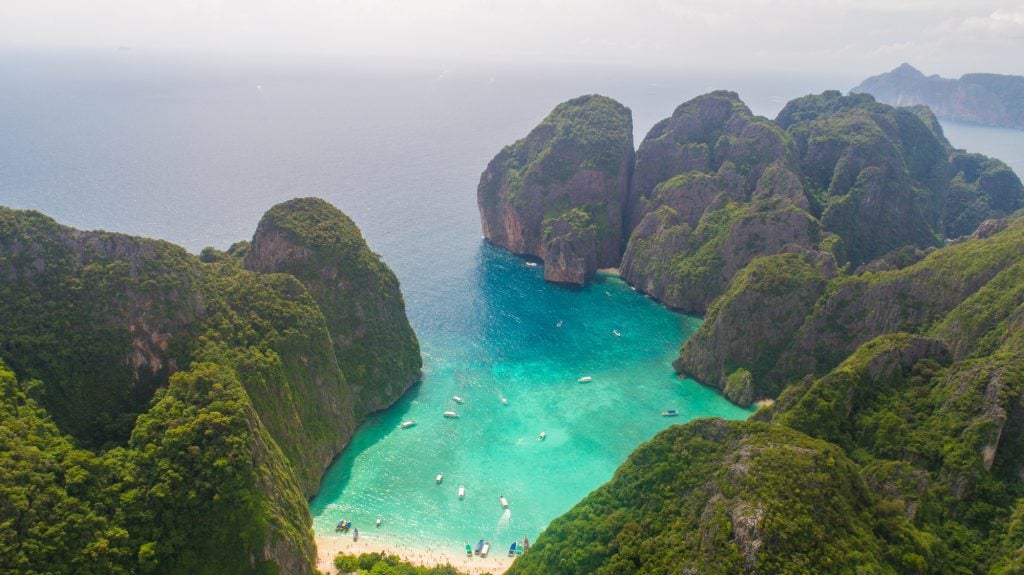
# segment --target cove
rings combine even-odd
[[[510,541],[528,536],[533,540],[554,519],[607,480],[637,446],[668,426],[701,417],[746,418],[751,412],[731,404],[710,388],[677,376],[670,367],[681,343],[698,328],[701,320],[673,312],[637,293],[615,276],[600,275],[586,287],[572,289],[544,282],[543,270],[488,244],[481,245],[472,273],[463,276],[463,293],[452,303],[461,309],[445,313],[451,324],[435,323],[419,333],[424,359],[424,379],[393,407],[369,418],[324,477],[319,495],[310,502],[316,534],[332,534],[339,519],[351,520],[364,537],[379,537],[393,544],[458,552],[468,543],[487,538],[502,553]],[[661,411],[676,408],[681,415],[666,418]],[[403,430],[399,424],[412,419],[417,425]],[[442,416],[448,410],[459,413],[457,420]],[[510,502],[507,511],[498,502],[502,495]],[[459,485],[465,486],[465,499],[458,498]]]

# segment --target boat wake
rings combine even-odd
[[[501,517],[498,522],[498,528],[504,528],[508,526],[511,518],[511,509],[505,509]]]

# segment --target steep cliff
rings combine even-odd
[[[733,275],[756,257],[788,250],[814,249],[820,241],[821,227],[807,211],[809,207],[799,179],[791,169],[795,163],[792,142],[775,124],[764,118],[755,117],[733,92],[713,92],[680,105],[671,117],[655,125],[639,147],[627,210],[629,241],[620,266],[625,280],[670,306],[692,313],[704,313],[712,300],[724,291]]]
[[[1017,219],[991,230],[930,253],[924,259],[905,268],[834,277],[824,289],[813,288],[822,277],[801,286],[792,285],[783,298],[769,299],[760,284],[739,277],[728,293],[714,303],[714,312],[682,349],[678,369],[700,376],[706,383],[724,389],[727,375],[742,368],[756,375],[753,380],[754,398],[773,397],[787,384],[810,374],[821,376],[839,364],[860,345],[882,334],[901,331],[940,336],[949,343],[957,359],[992,351],[1014,332],[1005,328],[1013,324],[1024,274],[1019,254],[1024,253],[1024,220]],[[800,277],[809,277],[791,261],[778,271]],[[774,318],[771,329],[750,330],[751,320],[760,325],[767,318]],[[760,262],[755,270],[782,265],[783,261]],[[773,301],[774,309],[759,308],[762,303]],[[727,345],[738,339],[742,344]]]
[[[610,98],[592,95],[570,100],[559,105],[523,139],[503,149],[489,164],[481,176],[477,195],[484,235],[490,241],[515,253],[542,258],[545,263],[545,278],[551,281],[581,284],[598,268],[617,265],[621,256],[623,211],[633,165],[632,121],[630,110]]]
[[[938,116],[973,123],[1007,128],[1024,129],[1024,77],[1019,76],[977,73],[964,75],[957,79],[947,79],[936,75],[926,76],[909,64],[905,63],[889,72],[868,78],[850,92],[871,94],[880,101],[896,106],[925,105],[932,109]]]
[[[0,431],[24,429],[40,418],[54,421],[31,438],[44,451],[28,458],[17,438],[0,443],[0,458],[24,468],[29,490],[53,482],[57,522],[66,551],[53,551],[38,520],[6,525],[5,540],[16,542],[0,551],[20,573],[45,572],[250,573],[313,573],[313,546],[306,498],[316,493],[321,473],[346,444],[365,413],[392,403],[419,376],[420,358],[394,275],[366,246],[356,227],[340,212],[321,201],[308,199],[277,205],[265,217],[251,244],[242,241],[226,253],[207,248],[199,259],[166,242],[66,228],[37,213],[0,209],[0,362],[15,367],[21,382],[0,367],[4,402],[13,406]],[[1,493],[0,507],[15,509],[25,500],[14,491]],[[242,257],[247,263],[264,274],[242,268]],[[76,443],[91,450],[67,451]]]
[[[419,378],[422,364],[417,340],[407,319],[398,281],[391,270],[367,246],[355,224],[339,210],[319,198],[301,198],[273,206],[261,219],[244,262],[245,268],[261,273],[287,273],[299,279],[313,297],[325,317],[337,358],[355,398],[358,416],[390,406]]]

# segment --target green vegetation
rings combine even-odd
[[[431,567],[419,567],[400,560],[397,556],[380,553],[363,553],[359,555],[351,555],[340,553],[334,558],[334,566],[342,574],[375,575],[460,575],[460,572],[450,565]]]
[[[318,200],[300,200],[275,207],[260,228],[291,233],[291,242],[306,242],[296,250],[258,232],[253,243],[239,242],[225,252],[210,248],[197,258],[165,242],[63,228],[41,214],[0,208],[0,313],[0,472],[0,573],[314,573],[311,522],[306,499],[317,491],[320,474],[346,443],[368,409],[359,394],[380,406],[397,397],[419,373],[419,356],[394,276],[367,247],[350,219]],[[286,268],[294,263],[294,274],[244,270],[245,258]],[[357,333],[379,349],[366,352],[334,343],[357,340]],[[345,290],[330,290],[310,279],[318,270],[329,283],[345,284]]]

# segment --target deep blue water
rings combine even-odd
[[[747,415],[700,385],[675,378],[668,363],[698,321],[664,310],[612,278],[578,291],[544,284],[540,270],[483,243],[474,193],[480,172],[501,147],[523,136],[559,102],[586,93],[603,93],[632,108],[636,141],[684,100],[717,88],[735,89],[755,113],[773,116],[789,98],[855,85],[860,79],[580,67],[446,64],[388,65],[341,61],[189,60],[126,52],[87,55],[0,53],[0,205],[44,211],[66,225],[164,238],[196,252],[208,244],[220,248],[250,237],[260,216],[273,204],[297,196],[320,196],[352,216],[371,245],[397,273],[425,356],[425,381],[393,409],[370,420],[325,479],[322,495],[311,504],[321,531],[341,516],[365,521],[384,513],[392,536],[448,544],[490,530],[496,536],[535,535],[547,522],[606,479],[636,445],[669,423],[659,410],[678,407],[683,417]],[[944,123],[954,145],[995,155],[1021,170],[1024,133]],[[455,422],[440,418],[453,394],[465,395],[464,416]],[[510,517],[495,504],[499,492],[513,499]],[[453,494],[459,483],[467,484],[467,499],[459,503]],[[404,417],[421,422],[411,430],[395,430]],[[440,490],[432,482],[437,471],[449,478]],[[574,382],[582,373],[595,377],[589,385]]]

